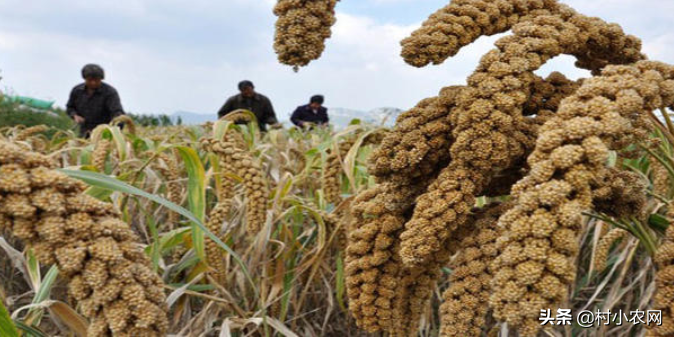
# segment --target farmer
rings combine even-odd
[[[269,124],[274,128],[280,127],[271,102],[266,96],[255,92],[253,82],[246,80],[239,82],[238,87],[240,94],[230,97],[218,112],[218,117],[220,118],[238,109],[245,109],[254,113],[261,131],[266,131],[266,125]]]
[[[329,120],[327,108],[323,107],[324,99],[323,95],[315,95],[310,98],[310,103],[306,105],[300,106],[295,110],[291,117],[291,121],[298,127],[309,127],[313,125],[324,126],[328,124]]]
[[[76,123],[80,125],[80,135],[83,137],[88,137],[93,129],[100,124],[106,124],[111,122],[116,117],[124,114],[119,95],[115,88],[103,82],[105,75],[103,68],[95,64],[88,64],[83,67],[81,74],[85,82],[73,88],[67,106],[67,113]]]

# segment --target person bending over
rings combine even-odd
[[[240,93],[229,98],[218,112],[218,117],[220,118],[236,110],[243,109],[249,110],[255,114],[259,127],[261,131],[266,131],[266,125],[268,124],[275,128],[279,126],[271,101],[265,96],[255,91],[253,83],[247,80],[239,82],[238,87]]]
[[[95,64],[86,64],[81,72],[82,76],[85,82],[74,87],[71,92],[68,102],[66,106],[68,115],[80,126],[80,136],[84,137],[88,137],[93,129],[100,124],[108,124],[116,117],[124,114],[119,95],[115,88],[103,82],[105,75],[103,68]]]
[[[315,95],[311,97],[309,104],[297,107],[291,117],[291,121],[298,127],[307,127],[312,125],[325,126],[329,123],[327,108],[323,107],[324,99],[323,95]]]

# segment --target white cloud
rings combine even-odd
[[[434,95],[445,85],[462,84],[478,63],[479,57],[492,48],[496,37],[482,38],[442,65],[418,69],[407,65],[399,58],[401,40],[420,24],[381,23],[376,17],[338,10],[338,20],[323,57],[297,73],[277,63],[272,48],[274,17],[270,12],[275,0],[233,0],[223,1],[193,0],[187,4],[181,0],[123,0],[101,4],[83,0],[49,1],[0,0],[0,67],[3,79],[0,85],[9,86],[24,94],[56,99],[63,106],[71,87],[79,81],[79,69],[83,64],[94,61],[106,67],[109,82],[117,87],[127,110],[138,112],[169,113],[179,109],[214,114],[228,95],[235,94],[237,81],[245,78],[253,80],[259,90],[273,100],[280,118],[285,119],[294,106],[304,103],[314,93],[325,93],[328,105],[366,110],[382,106],[408,108],[424,97]],[[635,4],[633,0],[619,0],[620,6],[585,5],[579,0],[570,0],[570,5],[595,16],[603,13],[614,21],[627,22],[626,31],[644,37],[644,49],[653,59],[674,63],[674,36],[667,31],[654,33],[651,17],[674,16],[674,11],[662,12],[663,6],[633,11],[629,17],[622,13]],[[573,70],[570,58],[561,58],[545,68],[542,73],[558,68],[573,78],[585,73]],[[383,7],[410,0],[366,0]],[[439,7],[445,4],[445,0],[422,0],[437,2]]]
[[[378,24],[371,18],[338,13],[337,16],[337,22],[333,29],[332,41],[328,40],[328,48],[334,48],[334,50],[328,49],[327,53],[337,53],[345,55],[357,65],[363,61],[367,63],[397,63],[400,46],[399,41],[413,31],[419,25],[407,26],[402,26],[390,24]]]
[[[643,47],[644,52],[648,55],[650,59],[657,60],[667,61],[671,62],[674,58],[674,33],[669,33],[667,34],[660,35],[652,39],[645,41]]]

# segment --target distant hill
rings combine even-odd
[[[332,125],[333,123],[338,128],[346,127],[353,119],[361,119],[362,121],[374,124],[382,124],[388,126],[392,126],[395,122],[396,118],[404,111],[402,109],[387,107],[377,108],[369,111],[365,111],[343,108],[329,108],[329,114]]]
[[[404,112],[404,110],[398,108],[388,107],[384,107],[380,108],[377,108],[370,111],[368,115],[376,116],[375,119],[378,123],[382,123],[387,126],[393,126],[396,120],[400,114]]]
[[[331,122],[337,129],[346,127],[354,119],[359,119],[365,122],[376,124],[383,124],[387,126],[393,126],[398,115],[404,111],[398,108],[384,107],[375,109],[368,111],[364,111],[345,108],[333,108],[329,107],[329,114]],[[180,118],[184,125],[193,125],[202,124],[209,121],[217,121],[215,114],[205,114],[183,111],[177,111],[170,116],[174,124]],[[285,125],[290,126],[289,117],[278,116]]]
[[[182,124],[187,125],[193,125],[202,124],[209,121],[214,121],[218,120],[214,114],[205,114],[183,111],[177,111],[170,116],[173,122],[176,123],[179,117],[182,121]]]

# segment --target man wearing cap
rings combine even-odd
[[[268,124],[275,128],[279,126],[271,101],[265,96],[256,92],[255,93],[253,82],[246,80],[239,82],[238,87],[240,93],[229,98],[219,111],[217,116],[220,118],[238,109],[245,109],[254,113],[257,119],[258,124],[261,131],[266,131],[266,125]]]
[[[97,125],[110,123],[116,117],[124,114],[119,95],[115,88],[103,82],[105,75],[104,71],[100,66],[93,64],[87,64],[82,70],[82,76],[85,82],[74,87],[71,92],[67,105],[67,112],[80,126],[80,135],[87,138],[91,132]]]
[[[323,95],[315,95],[310,98],[310,104],[299,106],[294,112],[291,117],[291,121],[298,127],[308,127],[312,125],[324,126],[329,123],[329,119],[327,111],[327,108],[323,107],[324,99]]]

